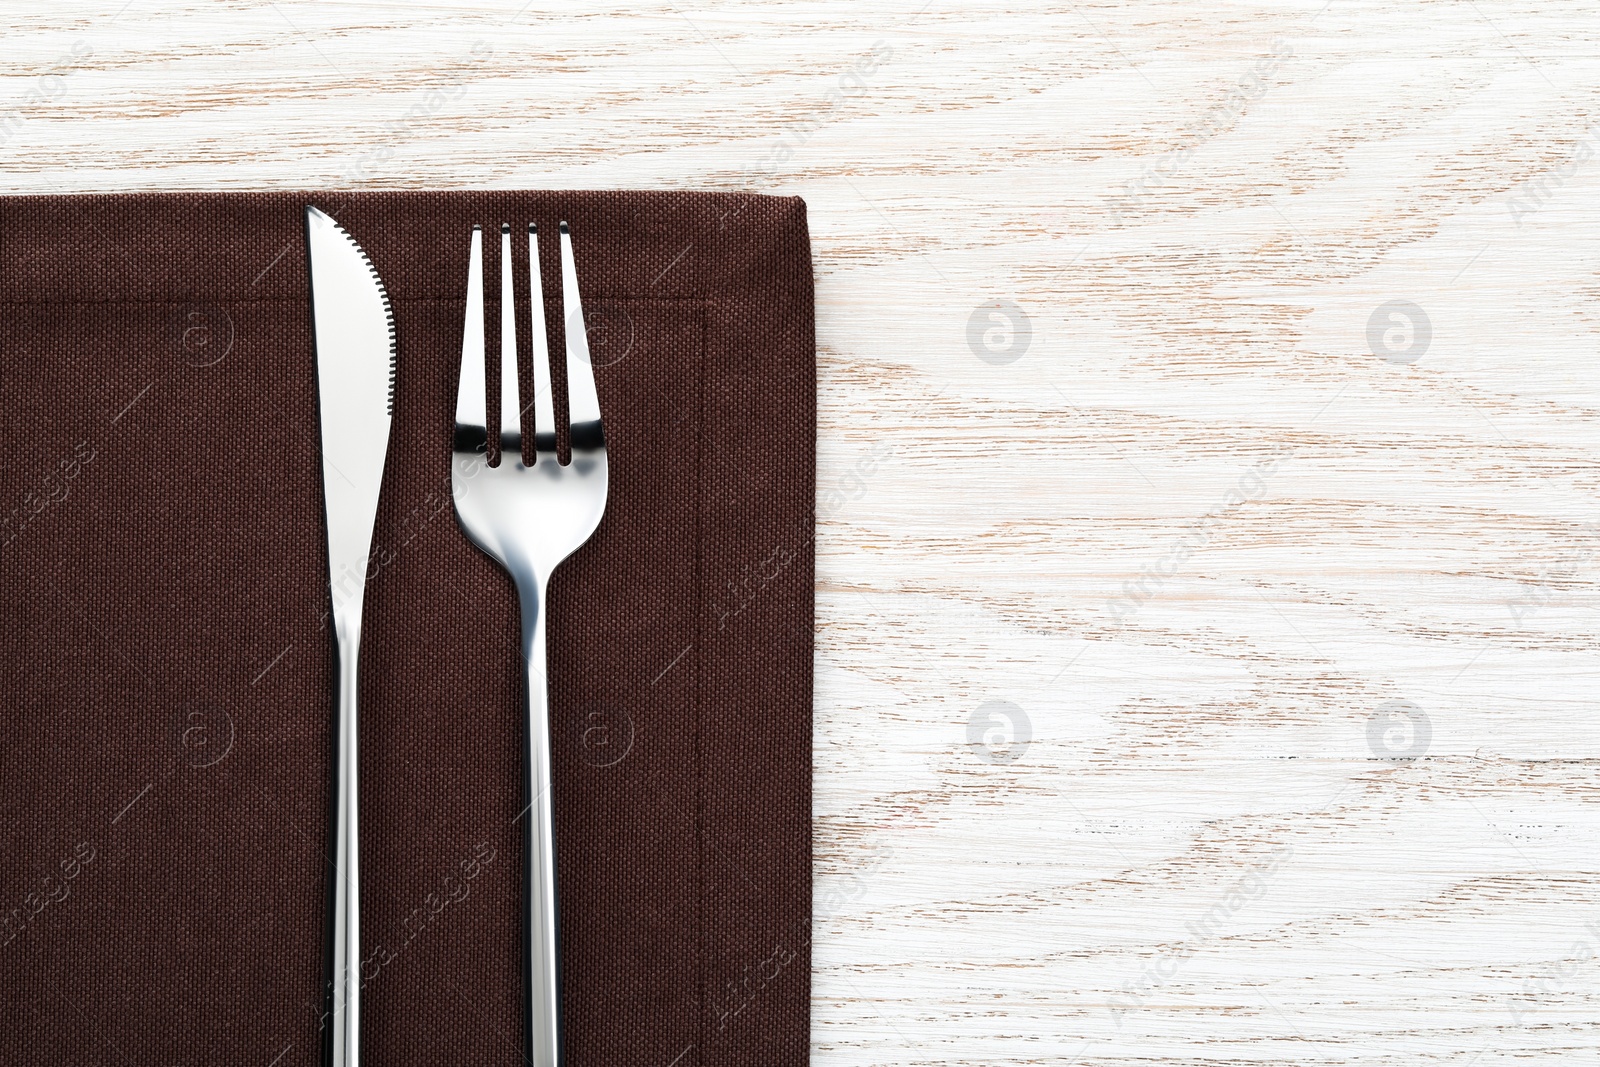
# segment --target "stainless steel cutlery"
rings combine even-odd
[[[390,430],[396,350],[394,323],[387,294],[365,252],[331,217],[308,205],[306,219],[320,419],[321,451],[332,614],[337,642],[337,690],[333,800],[333,871],[327,1027],[324,1036],[324,1051],[333,1067],[355,1067],[359,1064],[360,954],[357,721],[358,658],[369,555]]]
[[[533,1067],[556,1067],[561,1061],[560,974],[546,658],[547,587],[554,569],[593,534],[606,508],[608,463],[568,224],[560,223],[560,240],[571,463],[560,465],[535,225],[528,225],[530,333],[534,374],[531,463],[523,460],[522,419],[525,412],[518,386],[512,236],[509,225],[501,225],[501,408],[498,464],[488,463],[482,229],[474,226],[471,237],[462,356],[454,429],[452,487],[458,523],[471,540],[510,573],[519,594],[526,679],[524,706],[526,717],[525,829],[527,844],[524,960],[527,1061]]]
[[[552,574],[596,529],[606,508],[608,460],[568,225],[562,221],[559,235],[565,332],[569,463],[560,462],[535,225],[527,226],[529,334],[535,380],[530,404],[523,405],[517,376],[517,323],[511,227],[501,225],[501,397],[497,462],[491,464],[487,411],[482,228],[471,230],[462,355],[452,446],[452,495],[459,524],[470,540],[509,572],[519,596],[526,677],[525,831],[527,844],[524,958],[527,1061],[532,1067],[558,1067],[562,1060],[560,977],[548,693],[546,681],[547,591]],[[306,217],[317,369],[330,586],[338,665],[333,816],[334,858],[324,1055],[331,1067],[360,1067],[360,945],[357,728],[358,661],[365,587],[391,420],[396,347],[393,317],[381,280],[360,247],[330,216],[308,205]],[[531,447],[525,449],[522,419],[531,412]]]

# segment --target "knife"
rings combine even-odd
[[[331,1067],[359,1067],[360,956],[357,746],[357,678],[363,604],[374,523],[391,425],[396,345],[390,301],[367,254],[333,218],[308,204],[305,219],[319,404],[323,484],[328,545],[329,585],[337,647],[337,693],[332,817],[333,871],[325,968],[323,1059]]]

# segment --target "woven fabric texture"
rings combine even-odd
[[[815,373],[812,272],[801,200],[703,193],[502,192],[238,193],[0,198],[0,863],[0,1064],[305,1066],[318,1062],[326,907],[333,664],[303,212],[309,202],[333,214],[370,255],[393,301],[399,347],[397,392],[361,649],[363,1048],[368,1065],[520,1063],[521,762],[519,620],[510,578],[466,540],[451,513],[449,452],[471,225],[571,223],[612,466],[606,519],[552,581],[550,685],[568,1048],[572,1065],[801,1065],[808,1054]],[[546,238],[540,254],[553,351],[562,352],[558,245]],[[497,353],[499,241],[485,240],[490,353]],[[491,426],[500,381],[490,362]]]

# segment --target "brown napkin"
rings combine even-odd
[[[371,256],[394,302],[399,348],[396,408],[375,537],[384,564],[369,584],[361,668],[364,1051],[368,1065],[520,1063],[521,794],[519,625],[511,580],[460,533],[450,506],[449,453],[470,225],[571,220],[613,470],[606,519],[551,584],[552,718],[568,1045],[572,1065],[803,1064],[808,1056],[813,528],[815,387],[812,281],[804,204],[800,200],[700,193],[391,192],[0,197],[0,723],[0,1063],[305,1066],[318,1061],[327,876],[332,658],[303,217],[307,202],[332,212]],[[561,324],[556,241],[541,241],[547,318]],[[486,240],[487,291],[498,294],[498,241]]]

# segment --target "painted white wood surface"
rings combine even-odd
[[[811,206],[821,362],[816,736],[817,914],[812,1045],[815,1064],[1600,1064],[1600,690],[1595,669],[1600,577],[1600,10],[1591,2],[854,2],[678,4],[5,2],[0,168],[8,191],[365,186],[697,187],[802,194]]]

